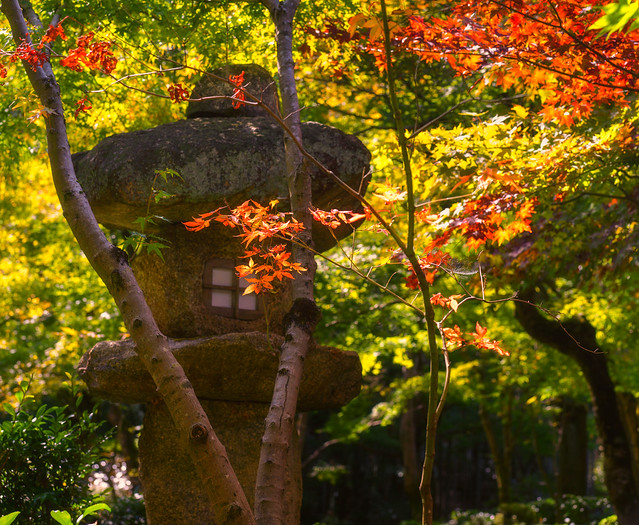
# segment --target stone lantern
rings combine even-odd
[[[151,208],[151,213],[161,218],[145,228],[169,242],[162,259],[154,254],[138,254],[130,263],[160,328],[171,340],[171,347],[190,380],[223,445],[252,505],[261,436],[278,366],[279,348],[282,342],[283,318],[291,306],[290,282],[282,282],[273,294],[242,295],[246,284],[233,270],[244,250],[233,230],[217,223],[199,232],[188,232],[181,222],[224,205],[233,207],[250,198],[263,204],[278,198],[283,208],[288,205],[282,130],[262,107],[249,105],[233,110],[228,99],[212,99],[189,103],[187,119],[151,129],[110,136],[92,150],[74,155],[75,171],[99,222],[109,228],[136,232],[140,227],[137,219],[148,215],[149,198],[154,188],[172,195]],[[146,413],[139,444],[142,481],[149,525],[215,524],[203,489],[199,485],[191,460],[178,444],[173,423],[148,374],[137,357],[133,340],[99,343],[83,356],[78,369],[92,394],[115,402],[146,403]],[[355,353],[316,345],[309,350],[300,391],[299,411],[339,408],[359,393],[362,369]],[[303,123],[302,130],[306,149],[352,187],[365,192],[371,155],[359,140],[336,129],[316,123]],[[312,173],[313,205],[321,209],[357,209],[358,203],[318,170]],[[230,66],[216,73],[223,77],[245,71],[245,86],[254,93],[261,93],[263,102],[277,111],[277,91],[268,73],[257,65]],[[287,523],[299,523],[300,452],[296,441],[290,448],[289,488],[286,492]],[[233,87],[204,78],[195,88],[192,98],[231,94]],[[324,251],[335,243],[332,233],[318,225],[313,231],[315,250]],[[175,170],[181,177],[164,181],[156,176],[157,170]],[[338,239],[351,233],[351,226],[335,232]]]

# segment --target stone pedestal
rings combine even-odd
[[[252,332],[170,341],[172,351],[189,378],[215,431],[227,450],[232,465],[251,505],[252,504],[264,424],[279,363],[279,350],[284,338],[274,335],[269,337],[259,332]],[[190,458],[180,445],[172,420],[164,404],[157,396],[155,385],[138,357],[132,340],[101,342],[84,355],[78,367],[78,372],[94,395],[117,402],[146,403],[147,409],[140,441],[141,479],[144,491],[149,525],[215,525],[210,506]],[[318,409],[335,409],[347,403],[360,392],[361,367],[357,353],[321,346],[313,346],[307,355],[298,404],[300,412]],[[288,487],[285,497],[289,523],[299,523],[300,488],[301,482],[300,453],[296,435],[290,446]]]
[[[167,409],[162,403],[148,404],[139,444],[141,466],[141,476],[147,508],[147,520],[150,525],[212,525],[213,510],[208,501],[208,495],[201,485],[190,459],[178,442],[175,428]],[[202,405],[225,447],[234,470],[247,496],[250,505],[254,506],[254,490],[260,453],[260,436],[263,432],[268,405],[263,403],[210,401],[201,400]],[[287,487],[285,494],[286,523],[295,524],[300,522],[301,477],[300,452],[296,434],[290,448]]]

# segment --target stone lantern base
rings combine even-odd
[[[147,510],[147,525],[217,525],[212,519],[214,509],[208,502],[208,494],[198,482],[197,474],[189,456],[178,443],[177,433],[165,404],[159,402],[148,405],[139,444],[141,468],[141,478]],[[260,436],[263,431],[265,418],[269,408],[267,404],[247,402],[242,403],[218,401],[199,400],[213,425],[220,440],[225,444],[230,461],[252,507],[254,506],[254,490],[260,453]],[[300,452],[296,433],[290,447],[288,473],[285,494],[285,523],[300,523],[301,489],[301,475]]]
[[[283,337],[259,332],[248,332],[190,339],[170,340],[171,350],[187,375],[218,437],[226,448],[231,464],[251,506],[254,502],[254,491],[265,419],[268,412],[279,363],[279,349],[283,342]],[[146,413],[139,443],[141,477],[149,525],[216,525],[213,512],[188,454],[181,444],[168,410],[158,395],[154,383],[138,357],[132,340],[100,342],[84,355],[78,367],[79,374],[93,395],[117,402],[146,403]],[[298,412],[323,409],[335,409],[346,404],[359,393],[361,382],[361,365],[357,353],[313,344],[307,355],[298,400]],[[298,440],[295,434],[289,449],[288,476],[285,493],[286,523],[299,523],[301,498],[301,461]]]

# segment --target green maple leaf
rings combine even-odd
[[[617,31],[621,31],[632,19],[633,21],[628,29],[630,31],[639,28],[639,2],[632,0],[621,0],[618,2],[609,4],[601,8],[606,13],[588,28],[592,30],[600,29],[599,36],[606,34],[609,35]]]

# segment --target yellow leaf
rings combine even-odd
[[[528,115],[528,113],[529,113],[527,109],[520,105],[513,105],[512,109],[519,118],[525,119]]]

